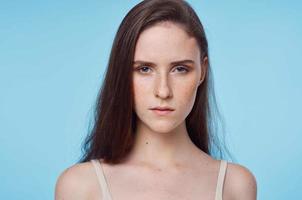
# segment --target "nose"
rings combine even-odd
[[[172,97],[172,91],[169,85],[169,82],[167,77],[163,75],[163,76],[160,77],[156,80],[154,81],[156,82],[155,85],[155,91],[154,89],[155,96],[160,98],[165,99]]]

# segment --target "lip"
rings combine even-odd
[[[170,107],[156,107],[149,109],[152,110],[155,114],[163,116],[164,115],[166,115],[174,111],[174,109]]]
[[[152,110],[155,114],[159,115],[163,116],[161,115],[166,115],[174,111],[172,110],[166,110],[152,109]]]
[[[154,107],[150,109],[153,110],[167,111],[174,111],[174,109],[170,107],[166,106],[160,107],[159,105],[158,107]]]

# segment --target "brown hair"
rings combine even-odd
[[[215,99],[213,83],[211,78],[212,74],[210,66],[208,48],[208,44],[203,27],[197,15],[191,6],[186,2],[182,0],[146,0],[139,3],[128,12],[119,27],[114,40],[104,81],[98,95],[94,116],[94,124],[92,130],[83,143],[83,148],[84,154],[79,162],[85,162],[94,159],[103,159],[109,163],[119,163],[125,158],[133,146],[136,127],[136,115],[133,109],[133,100],[134,98],[132,84],[132,67],[136,43],[139,36],[142,31],[151,26],[161,22],[168,21],[181,25],[188,34],[196,39],[201,53],[201,62],[205,56],[208,57],[208,63],[205,77],[202,84],[198,88],[194,105],[190,113],[186,119],[186,124],[189,136],[194,144],[204,152],[212,156],[218,153],[221,158],[223,155],[222,146],[217,136],[215,126],[217,125],[214,117],[219,115],[217,104]]]

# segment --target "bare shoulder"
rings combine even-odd
[[[246,167],[239,164],[231,163],[229,161],[227,168],[225,180],[225,199],[240,200],[238,199],[252,200],[256,200],[257,198],[257,184],[256,179],[252,172],[247,168]]]
[[[94,174],[93,167],[90,162],[83,162],[85,163],[81,163],[75,164],[69,167],[62,172],[59,176],[56,183],[55,190],[55,200],[76,200],[93,199],[93,197],[89,196],[92,192],[92,191],[95,187],[95,179]]]

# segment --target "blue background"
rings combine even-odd
[[[76,162],[81,154],[80,147],[89,127],[89,122],[92,118],[93,104],[102,80],[114,36],[121,21],[128,11],[139,1],[135,0],[128,1],[116,0],[111,2],[91,0],[86,2],[70,0],[60,1],[15,1],[1,1],[0,12],[0,160],[0,199],[53,199],[55,182],[62,171]],[[301,55],[302,51],[301,1],[278,1],[274,0],[208,1],[188,0],[198,14],[205,28],[208,39],[216,92],[220,109],[225,119],[227,139],[230,149],[239,163],[250,169],[256,177],[258,185],[258,199],[302,199],[302,158],[302,123],[301,119],[302,107]]]

